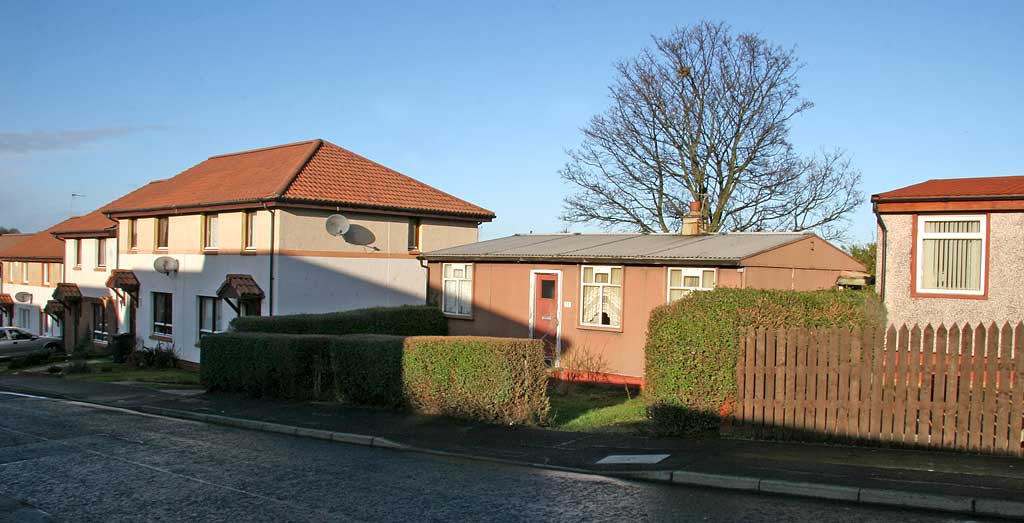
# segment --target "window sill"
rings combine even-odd
[[[173,337],[171,336],[166,335],[150,334],[149,339],[157,341],[173,342]]]
[[[76,265],[72,267],[72,270],[82,270],[82,269],[81,265]]]
[[[203,248],[202,253],[205,255],[214,255],[218,254],[218,248],[213,247],[215,248]]]
[[[615,327],[611,326],[590,325],[584,324],[579,324],[577,328],[580,330],[586,330],[603,332],[616,333],[622,333],[623,331],[622,326]]]
[[[988,296],[987,291],[982,294],[943,293],[938,293],[920,292],[916,290],[911,290],[911,297],[916,298],[927,298],[950,299],[979,300],[987,300]]]
[[[449,313],[443,313],[443,316],[448,319],[463,320],[470,321],[474,320],[474,316],[472,314],[468,315],[461,315]]]
[[[97,272],[105,272],[107,271],[107,267],[105,265],[103,266],[98,266],[94,268],[94,271]]]
[[[244,247],[240,254],[245,255],[254,255],[258,254],[257,249],[254,247]]]

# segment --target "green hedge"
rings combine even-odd
[[[652,311],[645,350],[646,363],[644,395],[649,415],[658,431],[667,434],[694,434],[717,428],[722,413],[730,408],[735,396],[735,369],[739,353],[739,333],[749,327],[779,328],[784,327],[844,327],[880,325],[885,323],[884,309],[874,292],[841,290],[803,292],[748,289],[718,289],[710,292],[695,292],[683,299]]]
[[[401,306],[399,307],[378,307],[331,313],[286,315],[265,317],[239,317],[231,321],[232,330],[240,332],[266,332],[270,333],[343,335],[348,334],[381,334],[411,336],[424,335],[447,335],[447,322],[439,308],[432,306]]]
[[[506,423],[540,423],[546,420],[549,408],[546,393],[547,372],[543,359],[543,344],[539,340],[469,337],[409,337],[363,334],[340,336],[237,332],[205,336],[201,344],[201,379],[207,390],[241,392],[251,396],[303,400],[336,400],[355,404],[406,407],[419,412]]]
[[[545,345],[539,340],[509,338],[467,337],[412,337],[406,339],[403,367],[406,399],[412,408],[421,412],[505,423],[546,423],[550,407],[546,393],[547,369],[543,359]]]

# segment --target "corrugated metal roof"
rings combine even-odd
[[[483,259],[506,260],[530,259],[545,260],[592,260],[596,259],[670,262],[707,261],[734,264],[745,258],[812,236],[809,232],[787,233],[724,233],[687,236],[676,234],[540,234],[516,235],[428,252],[422,256],[426,259]]]

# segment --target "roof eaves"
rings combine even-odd
[[[711,265],[716,266],[741,266],[742,260],[738,258],[713,258],[709,257],[697,258],[636,257],[608,256],[513,256],[437,254],[422,254],[418,258],[423,260],[439,262],[448,261],[464,261],[506,263],[541,263],[564,264],[613,263],[619,263],[624,265],[687,266]]]

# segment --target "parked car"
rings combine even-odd
[[[0,360],[37,354],[52,354],[63,350],[63,342],[60,338],[54,337],[38,336],[24,329],[13,327],[0,327]]]

